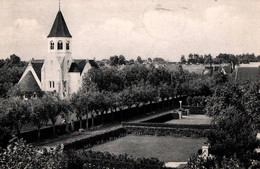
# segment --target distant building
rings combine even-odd
[[[29,63],[25,71],[19,81],[18,85],[25,97],[36,97],[42,92],[56,92],[61,98],[65,98],[70,97],[71,94],[78,91],[82,84],[82,80],[83,76],[91,67],[98,68],[98,66],[95,60],[77,59],[73,59],[72,54],[72,37],[67,26],[63,16],[60,10],[59,10],[50,32],[47,38],[48,42],[47,46],[48,50],[48,53],[45,60],[36,60],[32,59]]]
[[[235,73],[235,77],[236,81],[241,82],[255,82],[260,81],[260,66],[259,66],[256,64],[254,64],[254,66],[247,64],[248,66],[247,68],[243,63],[242,67],[241,65],[237,67],[236,68]]]

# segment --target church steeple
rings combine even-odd
[[[60,10],[59,10],[57,14],[54,22],[50,32],[48,36],[47,36],[48,38],[53,37],[66,37],[70,38],[72,37],[67,26],[63,16]]]

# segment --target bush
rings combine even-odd
[[[146,127],[131,127],[127,126],[124,128],[128,131],[126,132],[137,135],[146,135],[161,136],[165,136],[184,137],[188,137],[197,138],[206,137],[208,134],[209,130],[207,129],[201,129],[183,128],[164,128]]]
[[[106,153],[89,151],[81,151],[76,153],[69,151],[71,152],[67,152],[69,164],[68,162],[68,168],[87,169],[94,169],[98,168],[103,169],[107,168],[122,169],[122,168],[127,169],[148,169],[155,168],[162,169],[164,164],[164,163],[160,161],[156,158],[139,158],[135,159],[131,157],[130,158],[127,154],[121,155],[114,155],[107,152]]]
[[[198,124],[200,125],[194,124],[178,124],[162,123],[134,123],[122,122],[122,125],[127,127],[129,126],[130,127],[154,127],[158,128],[158,127],[162,128],[171,129],[181,128],[196,129],[209,129],[210,127],[210,125],[206,124]]]
[[[66,150],[70,149],[74,149],[89,148],[95,145],[97,145],[105,142],[108,141],[114,140],[127,135],[127,133],[125,129],[123,128],[119,128],[114,130],[109,131],[99,134],[82,139],[78,140],[75,140],[69,143],[64,143],[64,149]]]
[[[31,145],[27,145],[23,140],[19,140],[15,142],[14,141],[1,153],[0,154],[0,168],[3,169],[11,169],[9,168],[21,169],[25,168],[30,169],[53,168],[67,168],[67,159],[62,152],[58,149],[52,152],[42,151],[42,152],[37,148]]]

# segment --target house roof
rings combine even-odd
[[[225,66],[222,66],[223,70],[224,68],[225,73],[230,74],[231,72],[231,66],[229,65]]]
[[[31,62],[32,66],[35,71],[35,72],[37,75],[40,81],[41,81],[41,70],[44,63],[44,60],[31,60]]]
[[[188,65],[183,64],[182,66],[183,70],[186,70],[191,73],[202,74],[203,74],[205,67],[205,66],[201,64],[195,65],[196,64]]]
[[[61,12],[62,11],[58,11],[57,15],[50,32],[48,36],[47,35],[48,39],[50,37],[72,37],[67,26],[63,16]]]
[[[93,67],[97,68],[99,67],[97,63],[93,60],[77,59],[73,60],[73,61],[70,67],[69,72],[80,72],[80,74],[81,74],[87,62],[89,62],[92,68]]]
[[[260,80],[260,67],[238,67],[236,70],[236,80],[240,82],[252,81],[256,81]]]
[[[99,67],[96,61],[94,60],[88,60],[91,66],[96,68],[100,68]]]
[[[31,71],[28,71],[26,75],[24,77],[18,84],[22,92],[40,92],[41,90],[33,75]]]

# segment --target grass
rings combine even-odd
[[[203,115],[191,115],[189,116],[183,116],[182,119],[174,119],[166,122],[164,123],[175,124],[210,124],[211,122],[211,118],[207,117],[209,116]]]
[[[90,149],[96,151],[107,152],[118,155],[127,153],[127,154],[131,155],[136,158],[139,157],[155,157],[162,161],[167,162],[183,162],[187,161],[190,156],[195,153],[204,145],[205,139],[178,138],[169,136],[162,137],[152,136],[142,136],[128,135],[128,136],[96,146]]]

